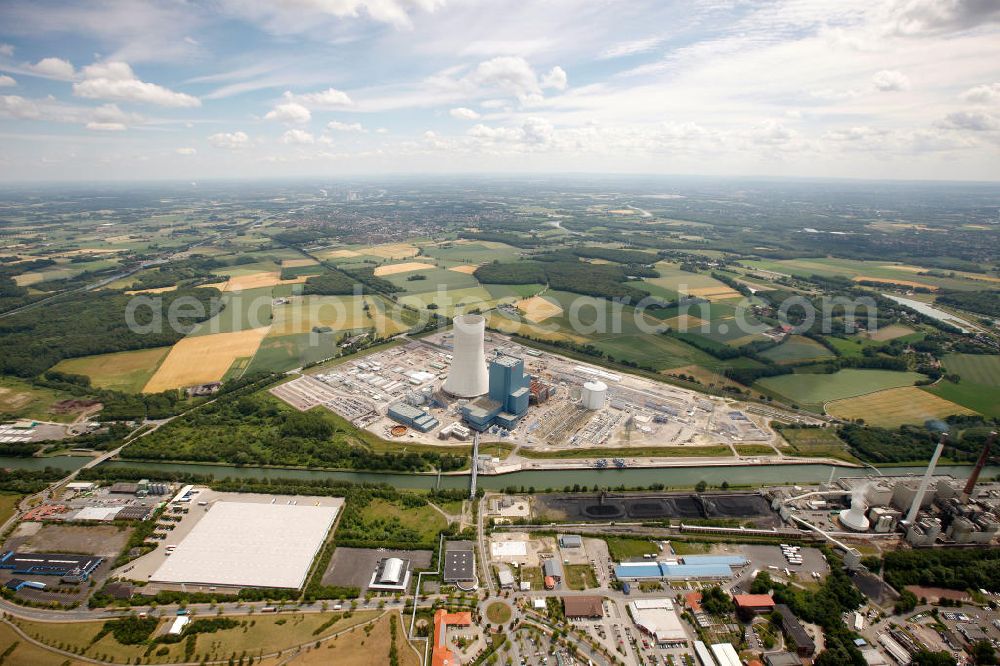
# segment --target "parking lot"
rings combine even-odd
[[[410,571],[415,572],[419,569],[430,569],[433,553],[427,550],[402,551],[398,550],[347,548],[336,548],[322,579],[322,585],[328,585],[360,588],[362,595],[366,592],[379,559],[395,557],[410,561]],[[411,590],[416,577],[415,573],[411,573]]]

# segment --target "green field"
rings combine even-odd
[[[593,567],[588,564],[569,564],[564,566],[564,573],[566,586],[571,590],[584,590],[598,587],[598,582]]]
[[[88,376],[94,387],[134,393],[139,393],[156,370],[171,348],[169,346],[149,349],[114,353],[83,357],[61,361],[53,369],[62,372]]]
[[[1000,387],[1000,355],[947,354],[943,359],[943,363],[948,372],[960,375],[962,384],[966,382],[986,386]]]
[[[803,336],[791,335],[779,345],[765,351],[761,355],[780,364],[790,364],[834,358],[835,356],[831,351],[818,342]]]
[[[262,287],[230,293],[225,293],[220,297],[223,308],[216,316],[196,326],[189,335],[194,336],[240,331],[270,325],[272,320],[272,287]]]
[[[975,290],[983,288],[983,282],[975,280],[941,275],[920,274],[924,271],[909,270],[895,267],[892,262],[862,261],[827,257],[817,258],[782,260],[749,260],[741,263],[756,268],[797,276],[807,277],[814,274],[827,277],[840,276],[849,278],[864,277],[874,280],[893,280],[923,284],[933,287],[962,290]]]
[[[874,392],[885,389],[911,385],[926,376],[913,372],[900,372],[885,370],[861,369],[845,369],[832,374],[796,374],[782,375],[761,379],[755,385],[780,396],[788,401],[813,410],[819,411],[826,402]]]
[[[807,457],[822,457],[835,458],[851,462],[857,462],[856,458],[849,453],[844,443],[832,428],[783,428],[780,435],[789,443],[792,455]]]
[[[617,562],[632,559],[641,558],[645,555],[650,554],[657,555],[659,551],[656,545],[651,540],[623,537],[607,537],[605,540],[608,546],[610,556],[612,560]]]
[[[384,521],[389,522],[399,521],[404,527],[412,529],[421,534],[421,541],[429,543],[435,541],[439,533],[447,527],[447,520],[432,506],[428,505],[412,508],[406,508],[381,500],[375,500],[363,508],[361,512],[364,520],[370,522]]]
[[[934,385],[922,389],[952,402],[990,417],[1000,418],[1000,387],[976,384],[963,381],[958,384],[946,381],[941,381]]]
[[[990,417],[1000,417],[1000,355],[947,354],[944,358],[943,365],[948,372],[959,375],[960,380],[957,384],[949,381],[942,381],[924,389],[938,396]]]

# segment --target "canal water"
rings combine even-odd
[[[819,464],[802,463],[778,465],[740,465],[658,468],[550,470],[529,470],[494,476],[478,475],[478,485],[487,489],[501,489],[509,486],[559,489],[567,485],[614,487],[621,485],[631,488],[660,483],[667,487],[692,487],[703,480],[710,485],[719,485],[726,481],[732,486],[756,486],[795,483],[816,483],[838,478],[874,474],[870,468],[856,468]],[[109,468],[134,468],[156,472],[182,472],[236,478],[334,479],[358,483],[365,482],[386,483],[399,488],[468,488],[468,476],[338,471],[329,471],[130,461],[109,461],[101,466]],[[0,467],[39,469],[50,466],[68,471],[79,468],[90,459],[85,457],[60,456],[47,458],[0,457]],[[973,467],[939,465],[935,473],[967,478]],[[887,475],[921,474],[925,468],[917,466],[889,467],[880,470]],[[984,469],[983,478],[992,478],[1000,474],[1000,467],[992,466]]]

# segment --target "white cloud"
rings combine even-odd
[[[538,80],[535,72],[529,63],[523,58],[515,56],[500,56],[479,64],[473,74],[471,79],[477,84],[488,87],[495,87],[520,97],[540,92]]]
[[[984,84],[976,86],[967,90],[960,95],[961,99],[967,102],[975,104],[991,104],[1000,102],[1000,83],[993,83],[991,84]]]
[[[910,86],[910,79],[904,74],[896,70],[882,70],[873,75],[872,83],[877,91],[884,92],[893,92],[907,90]]]
[[[0,43],[0,56],[10,57],[13,56],[15,48],[13,45],[5,43]]]
[[[555,66],[541,78],[541,88],[552,88],[558,90],[564,90],[567,86],[568,81],[566,72],[560,66]]]
[[[961,111],[948,114],[938,126],[948,129],[957,129],[981,132],[988,131],[992,131],[1000,128],[1000,123],[996,117],[990,114],[979,111]]]
[[[197,107],[201,105],[200,99],[187,94],[173,91],[159,85],[139,80],[126,62],[115,61],[93,64],[83,68],[83,80],[73,85],[73,92],[76,96],[94,99],[106,99],[153,104],[168,107]]]
[[[26,69],[31,72],[40,76],[50,78],[62,80],[68,80],[72,79],[75,73],[73,65],[69,62],[59,58],[47,57],[34,64],[26,65]]]
[[[192,147],[181,147],[177,148],[175,152],[180,155],[187,156],[193,156],[197,154],[197,150]]]
[[[989,0],[896,0],[889,5],[888,22],[890,29],[898,34],[905,35],[936,34],[962,31],[997,22],[1000,18],[1000,4]]]
[[[12,77],[5,75],[0,75],[0,87],[12,87],[17,85],[16,81]]]
[[[99,122],[93,121],[86,124],[86,129],[94,131],[123,131],[127,129],[126,124],[115,122]]]
[[[611,59],[630,56],[650,51],[657,47],[663,40],[658,37],[648,38],[619,43],[605,49],[598,55],[598,59]]]
[[[366,17],[377,22],[389,24],[399,28],[411,27],[410,13],[415,10],[431,13],[444,4],[445,0],[297,0],[293,2],[272,2],[268,1],[250,2],[246,0],[224,0],[221,5],[230,12],[257,22],[270,31],[283,34],[313,31],[328,19],[357,19]]]
[[[357,122],[353,123],[345,123],[333,120],[327,123],[326,127],[331,130],[345,132],[353,132],[364,133],[368,131],[364,129],[361,123]]]
[[[301,124],[309,122],[311,118],[310,110],[300,104],[292,102],[277,105],[277,106],[265,115],[265,119],[279,121],[288,124]]]
[[[230,133],[217,133],[209,136],[208,140],[211,145],[218,148],[232,150],[237,150],[245,148],[250,145],[250,138],[244,131],[237,131]]]
[[[313,144],[315,141],[315,137],[309,132],[299,129],[290,129],[283,134],[282,138],[282,142],[289,145],[304,145]]]
[[[296,95],[287,90],[284,94],[284,97],[291,102],[296,102],[314,108],[342,108],[352,106],[353,102],[348,94],[340,90],[331,87],[323,91]]]
[[[479,113],[471,109],[464,107],[450,109],[449,113],[451,117],[462,120],[475,120],[481,117]]]
[[[377,134],[388,134],[389,132],[390,131],[386,128],[384,127],[380,127],[375,130]]]
[[[39,119],[42,115],[41,110],[35,102],[15,95],[0,96],[0,113],[6,117],[18,119]]]

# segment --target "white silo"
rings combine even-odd
[[[484,348],[485,318],[478,314],[466,314],[454,317],[452,361],[443,387],[444,391],[451,395],[464,398],[470,398],[482,395],[488,391],[489,383]]]
[[[598,381],[592,381],[584,383],[581,395],[581,403],[584,408],[590,410],[597,410],[603,408],[605,404],[607,393],[607,386],[604,382]]]

